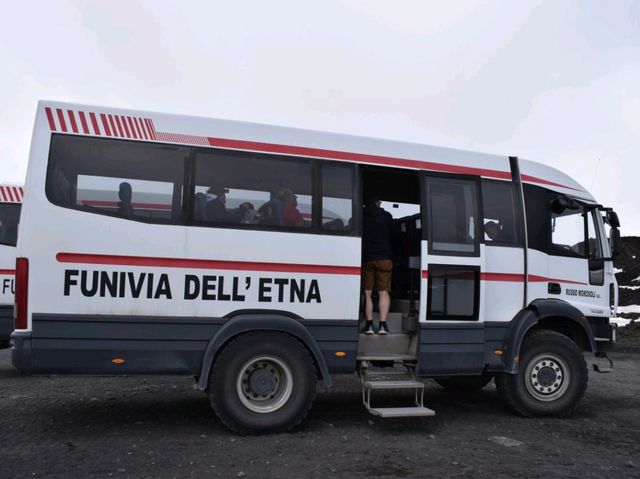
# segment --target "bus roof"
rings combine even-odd
[[[103,107],[40,101],[38,107],[38,123],[52,132],[206,147],[298,156],[447,173],[475,175],[491,179],[510,180],[511,175],[508,156],[482,153],[399,141],[237,121]],[[589,201],[595,201],[588,191],[568,175],[552,167],[540,163],[520,159],[521,176],[524,182],[541,186]]]

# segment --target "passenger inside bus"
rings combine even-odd
[[[283,224],[286,226],[304,226],[304,219],[297,206],[297,196],[289,189],[283,189],[280,193],[279,197],[280,197],[283,203]]]
[[[132,188],[130,183],[126,182],[121,182],[119,186],[119,190],[118,195],[120,200],[118,204],[118,215],[125,217],[129,217],[133,216],[132,195]]]

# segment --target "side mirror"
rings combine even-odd
[[[613,258],[619,255],[621,247],[621,243],[620,232],[617,227],[613,227],[610,232],[610,238],[609,240],[611,252],[611,257]]]
[[[618,216],[616,212],[614,211],[607,211],[606,214],[605,218],[605,222],[612,228],[619,228],[620,224]]]

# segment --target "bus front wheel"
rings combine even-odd
[[[575,410],[585,393],[588,379],[588,373],[586,363],[581,351],[571,339],[559,333],[547,329],[531,333],[525,340],[520,358],[518,374],[496,374],[496,385],[499,394],[512,409],[525,417],[564,417],[569,415]]]
[[[270,332],[256,332],[242,335],[234,339],[222,350],[213,366],[209,385],[209,399],[214,410],[223,423],[231,429],[241,434],[253,434],[289,431],[303,421],[309,410],[315,394],[316,380],[316,371],[313,361],[306,348],[297,340],[285,334]]]

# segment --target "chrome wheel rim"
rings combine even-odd
[[[547,402],[557,400],[565,394],[569,386],[571,379],[569,369],[566,362],[559,356],[551,353],[543,353],[531,359],[527,365],[524,378],[527,390],[531,396],[540,401]]]
[[[265,355],[250,359],[241,368],[237,378],[236,387],[238,396],[243,406],[256,413],[265,414],[272,413],[283,407],[291,397],[293,385],[292,373],[288,365],[274,356]]]

